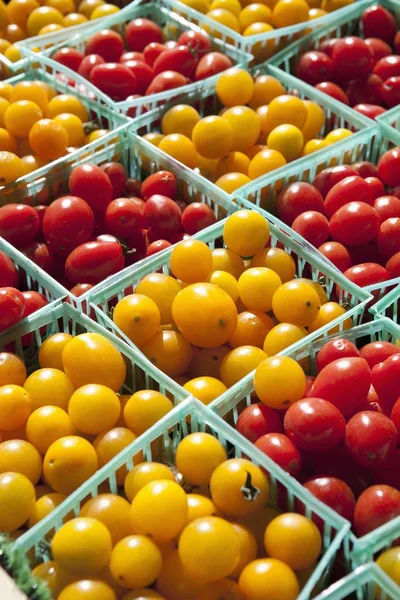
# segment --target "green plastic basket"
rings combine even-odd
[[[114,28],[124,37],[125,25],[135,18],[149,18],[161,26],[171,39],[176,39],[185,31],[189,30],[198,31],[198,27],[191,17],[181,10],[177,13],[171,0],[158,0],[158,2],[149,2],[140,0],[131,4],[119,12],[99,21],[93,21],[88,24],[74,36],[68,35],[68,30],[56,32],[50,36],[38,36],[19,43],[21,53],[25,55],[30,62],[37,60],[37,53],[33,49],[39,49],[41,57],[50,57],[57,50],[64,47],[73,47],[82,52],[84,51],[87,40],[95,33],[104,29]],[[145,105],[150,110],[176,97],[181,96],[195,90],[203,90],[212,82],[216,82],[218,75],[214,76],[203,81],[192,83],[182,87],[129,101],[114,102],[109,96],[101,92],[84,78],[68,69],[67,70],[82,86],[95,91],[97,96],[107,105],[111,106],[117,111],[126,115],[130,109],[135,110],[139,115]],[[213,50],[221,52],[227,55],[235,65],[245,67],[252,61],[252,56],[239,49],[229,45],[218,39],[212,39]]]
[[[381,298],[381,300],[377,303],[374,306],[371,310],[375,313],[378,318],[382,315],[390,318],[396,323],[400,324],[400,284],[389,293]]]
[[[63,517],[73,510],[77,517],[83,503],[99,493],[99,486],[104,482],[108,483],[113,493],[117,492],[115,473],[121,467],[125,465],[129,471],[133,468],[133,457],[142,451],[146,461],[165,459],[168,463],[174,460],[176,449],[180,441],[192,431],[205,431],[217,437],[227,450],[231,458],[245,456],[255,464],[267,469],[270,475],[271,490],[270,499],[271,505],[276,507],[277,490],[278,484],[287,490],[287,494],[279,494],[285,497],[279,509],[293,511],[297,500],[302,501],[306,508],[306,516],[318,515],[323,521],[323,555],[311,576],[299,595],[297,600],[308,600],[314,588],[321,585],[327,580],[334,560],[348,529],[346,521],[309,494],[306,490],[283,471],[267,457],[210,410],[195,399],[188,399],[169,413],[93,476],[49,515],[34,527],[16,540],[15,545],[26,552],[35,547],[38,556],[46,555],[44,544],[45,536],[53,529],[59,529],[63,521]],[[156,449],[162,449],[162,457]]]
[[[397,106],[377,117],[377,121],[383,134],[384,135],[390,138],[392,142],[396,145],[400,145],[400,106]]]
[[[40,203],[40,195],[45,189],[57,190],[55,197],[59,197],[64,194],[68,194],[68,180],[72,169],[81,164],[92,164],[100,166],[117,158],[124,166],[129,177],[142,180],[149,175],[160,170],[167,170],[173,173],[177,179],[179,197],[188,203],[195,202],[204,202],[213,209],[217,219],[222,219],[239,207],[232,203],[227,195],[217,189],[215,194],[206,180],[192,172],[182,170],[178,163],[158,151],[156,147],[131,132],[131,124],[127,123],[119,128],[68,156],[68,160],[62,159],[44,168],[39,171],[43,173],[40,177],[38,170],[24,178],[26,187],[20,185],[8,199],[13,202],[22,202],[33,199],[33,203]],[[71,294],[67,289],[40,270],[39,271],[61,291],[58,297],[64,296],[69,297],[73,305],[87,310],[86,302],[89,294],[95,293],[105,287],[114,280],[118,281],[125,272],[130,273],[135,264],[99,283],[90,290],[78,297]],[[31,261],[23,256],[21,260],[27,261],[32,265]],[[51,191],[51,200],[54,195]]]
[[[327,341],[339,338],[345,338],[355,342],[360,342],[364,345],[372,341],[383,340],[395,343],[400,342],[400,326],[384,317],[333,335],[327,336],[325,331],[321,337],[310,342],[307,338],[288,348],[280,353],[291,357],[298,361],[303,360],[308,360],[307,373],[312,375],[316,373],[316,356],[320,349]],[[350,530],[344,544],[344,554],[346,563],[352,567],[361,565],[373,559],[377,552],[390,546],[392,541],[400,537],[400,517],[385,525],[358,539]],[[239,417],[238,406],[242,409],[252,403],[252,392],[254,392],[253,378],[254,372],[230,389],[209,405],[210,409],[216,411],[218,415],[235,425]]]
[[[333,584],[320,594],[315,597],[314,600],[376,600],[378,590],[380,594],[378,600],[397,600],[400,596],[400,587],[390,578],[375,563],[369,563],[364,566],[357,568],[354,572]]]

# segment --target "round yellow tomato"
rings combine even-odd
[[[254,385],[256,393],[261,402],[274,409],[288,408],[293,403],[303,398],[306,385],[305,375],[303,370],[296,361],[289,357],[285,356],[276,356],[268,358],[259,364],[256,370],[254,378]]]

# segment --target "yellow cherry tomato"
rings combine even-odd
[[[254,377],[254,385],[256,393],[261,402],[274,409],[287,408],[293,403],[299,400],[303,397],[306,385],[306,381],[304,371],[294,359],[286,356],[272,356],[260,363],[256,369]]]

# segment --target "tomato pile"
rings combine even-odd
[[[71,0],[48,0],[41,2],[34,0],[11,0],[6,6],[2,0],[0,4],[0,52],[11,62],[15,62],[21,59],[21,54],[19,49],[15,44],[26,38],[50,33],[87,22],[88,20],[101,18],[119,11],[118,7],[104,2],[104,0],[84,0],[78,4]]]
[[[302,100],[293,94],[288,94],[280,82],[272,76],[262,75],[253,79],[249,73],[237,67],[233,67],[220,75],[216,87],[216,94],[223,107],[220,113],[201,118],[196,108],[181,103],[167,110],[163,116],[161,124],[161,134],[152,133],[149,140],[162,151],[191,168],[196,168],[219,187],[229,194],[251,181],[269,173],[300,157],[305,156],[351,136],[352,132],[345,128],[333,129],[323,138],[317,138],[325,124],[325,116],[321,107],[312,101]]]
[[[280,248],[269,248],[270,231],[267,220],[255,212],[243,210],[230,215],[224,226],[223,237],[226,247],[218,247],[212,250],[201,240],[186,240],[177,244],[171,253],[169,263],[171,275],[156,272],[145,276],[138,282],[133,294],[129,294],[119,301],[113,312],[114,323],[159,369],[182,384],[185,389],[207,405],[252,371],[268,356],[275,354],[346,313],[346,309],[332,297],[330,302],[322,286],[309,279],[295,278],[296,264],[292,256]],[[343,328],[348,329],[353,325],[350,317],[344,319]],[[302,378],[302,369],[298,367],[297,377]],[[253,257],[245,262],[242,257]],[[332,326],[331,332],[338,331]]]
[[[384,6],[370,6],[362,13],[361,20],[364,39],[354,36],[345,37],[340,39],[330,38],[324,40],[312,51],[306,52],[297,63],[296,76],[314,86],[321,91],[350,106],[367,117],[374,118],[388,109],[398,105],[400,101],[400,35],[394,16]]]
[[[161,27],[148,19],[136,18],[129,22],[124,28],[124,37],[115,31],[104,29],[88,38],[84,54],[73,48],[64,48],[56,51],[51,58],[70,68],[87,79],[115,101],[131,100],[181,87],[195,81],[199,81],[216,74],[232,66],[232,59],[219,52],[212,52],[211,39],[205,32],[189,30],[181,34],[178,40],[165,40]],[[135,116],[135,112],[132,108],[127,116]]]
[[[283,189],[277,200],[277,211],[280,218],[313,245],[353,282],[362,287],[378,284],[400,276],[400,209],[398,165],[400,161],[400,148],[393,148],[382,155],[377,166],[365,161],[349,165],[331,167],[321,171],[311,184],[305,182],[293,183]]]
[[[278,589],[281,600],[295,600],[299,594],[301,572],[313,567],[321,552],[322,544],[320,532],[312,521],[297,513],[280,513],[267,506],[270,491],[267,477],[261,468],[244,458],[229,459],[223,445],[209,433],[195,432],[182,439],[177,447],[174,464],[141,461],[128,474],[123,482],[125,498],[110,493],[100,494],[82,505],[79,516],[74,519],[67,515],[66,521],[51,540],[52,560],[39,565],[33,572],[48,582],[53,594],[61,600],[74,600],[86,591],[85,598],[114,600],[118,597],[175,599],[188,597],[203,600],[218,598],[242,599],[268,597]]]
[[[290,474],[301,481],[307,490],[351,522],[356,536],[362,536],[400,515],[399,451],[397,447],[400,427],[400,347],[386,341],[373,341],[358,349],[350,340],[339,337],[323,345],[316,356],[316,377],[306,376],[296,361],[288,356],[266,358],[256,369],[254,379],[256,401],[241,412],[236,423],[237,430]]]

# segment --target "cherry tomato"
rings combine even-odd
[[[98,54],[90,54],[85,56],[79,66],[78,70],[78,74],[86,78],[86,79],[90,79],[90,75],[93,68],[98,65],[105,64],[104,58]]]
[[[363,536],[390,521],[394,519],[400,515],[400,491],[387,485],[374,485],[365,490],[357,500],[354,513],[354,529],[358,537]]]
[[[45,271],[50,274],[54,271],[56,264],[54,257],[45,243],[41,242],[32,242],[27,247],[21,248],[21,252],[41,268]],[[1,257],[0,262],[1,264]]]
[[[72,283],[76,284],[83,281],[87,283],[95,284],[103,280],[107,277],[121,270],[124,266],[124,259],[121,246],[119,243],[92,241],[79,246],[69,255],[65,264],[65,275]]]
[[[383,196],[385,193],[385,188],[383,184],[378,177],[368,177],[364,179],[367,183],[370,189],[373,201],[379,197]]]
[[[137,60],[128,60],[123,62],[124,65],[129,68],[134,75],[137,83],[136,88],[136,92],[141,95],[145,94],[147,89],[154,77],[154,73],[152,67],[141,61]]]
[[[297,216],[301,215],[304,211],[315,211],[324,214],[324,202],[321,194],[313,185],[303,182],[289,184],[279,195],[277,203],[277,208],[279,216],[285,223],[291,225]]]
[[[123,165],[119,163],[115,162],[109,162],[101,166],[101,168],[106,174],[110,180],[112,187],[112,195],[113,199],[121,197],[125,190],[126,182],[127,179],[125,169]]]
[[[356,171],[357,174],[364,179],[371,177],[378,177],[378,170],[376,166],[372,163],[368,161],[359,161],[351,165],[351,168]]]
[[[236,429],[245,437],[250,441],[254,443],[261,437],[271,433],[283,433],[283,427],[278,412],[261,403],[257,403],[246,407],[241,413],[236,424]]]
[[[74,296],[79,297],[94,287],[92,286],[94,285],[83,283],[79,284],[78,284],[71,288],[70,292],[74,295]]]
[[[353,167],[346,165],[338,165],[340,166],[331,167],[324,169],[318,174],[312,183],[313,186],[317,188],[324,198],[325,198],[330,190],[338,183],[346,178],[358,175],[363,176]]]
[[[323,52],[329,56],[331,57],[332,55],[333,48],[338,39],[333,38],[323,39],[319,44],[316,49],[317,50]]]
[[[389,280],[389,274],[385,268],[378,264],[370,262],[355,265],[346,270],[344,274],[348,279],[360,287],[364,287],[383,282]]]
[[[312,391],[313,395],[329,401],[336,406],[345,417],[352,415],[366,402],[371,381],[370,373],[368,364],[364,359],[356,357],[350,357],[336,360],[326,366],[317,376]]]
[[[164,250],[172,245],[169,241],[165,240],[161,239],[163,240],[158,240],[151,243],[147,248],[146,252],[146,256],[152,256],[152,255]]]
[[[157,194],[150,197],[146,202],[144,208],[144,214],[148,226],[156,236],[163,237],[167,237],[175,233],[180,229],[182,221],[182,214],[175,202],[166,196]]]
[[[332,50],[332,59],[334,66],[334,73],[340,78],[351,80],[355,73],[359,76],[369,74],[373,64],[373,60],[372,53],[368,45],[361,39],[354,36],[348,36],[337,41]]]
[[[371,382],[379,397],[383,401],[388,405],[393,405],[399,396],[400,382],[400,354],[397,353],[388,357],[382,362],[375,365],[371,370]]]
[[[18,322],[22,317],[25,305],[25,299],[21,292],[15,288],[11,287],[2,287],[0,290],[0,331],[4,331],[4,330]]]
[[[303,484],[305,488],[322,502],[327,505],[348,521],[352,522],[355,508],[355,499],[353,493],[348,485],[342,480],[335,477],[313,477]]]
[[[120,58],[120,62],[123,63],[130,61],[138,61],[145,62],[144,59],[144,52],[130,51],[128,52],[124,52]]]
[[[133,72],[124,64],[110,62],[95,66],[90,73],[90,81],[106,94],[116,101],[123,101],[129,96],[135,93],[137,88],[137,79]]]
[[[373,207],[363,202],[350,202],[337,210],[330,219],[330,234],[333,239],[347,246],[356,246],[367,243],[376,238],[379,230],[380,219],[378,214]]]
[[[130,237],[134,235],[140,230],[145,228],[146,224],[146,220],[143,209],[144,204],[140,199],[132,198],[116,198],[108,205],[105,216],[105,222],[107,229],[113,236],[122,237]]]
[[[319,247],[318,251],[331,261],[339,270],[343,272],[350,267],[352,262],[350,254],[348,250],[341,244],[337,242],[326,242]]]
[[[286,435],[279,433],[269,433],[262,436],[256,440],[255,445],[258,448],[275,462],[284,470],[296,478],[301,472],[302,462],[301,454],[295,445]]]
[[[174,71],[165,71],[157,75],[156,75],[146,91],[146,95],[150,95],[159,93],[173,89],[181,87],[187,84],[188,82],[187,78],[183,75]]]
[[[156,42],[152,42],[145,47],[143,51],[144,61],[151,67],[153,67],[155,61],[161,53],[167,49],[165,45],[161,43]]]
[[[382,6],[377,5],[366,8],[361,17],[361,21],[363,29],[363,33],[365,38],[375,37],[385,41],[386,42],[391,45],[397,30],[396,22],[392,14],[385,8]]]
[[[330,363],[341,358],[357,357],[361,356],[356,346],[349,340],[342,338],[338,338],[328,342],[322,347],[318,353],[316,362],[318,371],[320,371]]]
[[[391,108],[398,105],[400,101],[400,75],[395,77],[391,77],[384,81],[381,91],[383,99],[387,107]]]
[[[400,217],[394,217],[386,220],[381,224],[377,238],[377,244],[380,256],[386,260],[390,258],[395,254],[400,251]]]
[[[159,171],[151,175],[144,180],[141,187],[141,196],[145,201],[155,194],[159,194],[174,199],[176,195],[177,187],[176,178],[174,174],[168,171]]]
[[[373,201],[370,188],[366,180],[359,176],[350,176],[336,183],[328,192],[325,199],[325,213],[330,220],[332,215],[341,207],[351,202],[353,202],[356,197],[358,202],[364,202],[371,205]]]
[[[311,85],[315,85],[322,82],[332,80],[334,71],[333,62],[329,56],[323,52],[317,51],[309,51],[302,55],[297,65],[296,72],[297,77],[310,84]]]
[[[381,180],[385,184],[390,187],[395,187],[400,185],[400,148],[397,147],[387,151],[380,159],[378,163],[378,175]]]
[[[211,77],[228,69],[233,66],[231,59],[225,55],[219,52],[211,52],[200,58],[200,59],[197,65],[195,73],[195,80],[198,81]]]
[[[385,462],[391,455],[396,447],[398,435],[396,427],[389,418],[384,415],[377,412],[367,411],[362,411],[353,416],[346,425],[346,443],[350,453],[359,464],[364,467],[371,468]]]
[[[45,239],[51,251],[57,256],[67,257],[72,250],[81,244],[89,241],[94,231],[94,216],[89,204],[79,197],[73,196],[65,196],[54,201],[48,208],[45,214],[43,222],[43,231]]]
[[[149,242],[146,230],[141,230],[134,234],[136,235],[131,236],[125,240],[128,250],[126,257],[126,265],[130,265],[135,263],[143,259],[146,255],[147,248],[149,244]]]
[[[162,32],[159,26],[148,19],[136,18],[126,25],[125,30],[125,37],[127,45],[130,50],[142,52],[148,44],[155,42],[162,43]]]
[[[78,73],[79,66],[84,58],[83,54],[77,50],[73,48],[61,48],[52,55],[52,59],[60,63]]]
[[[376,63],[373,69],[373,73],[379,77],[384,81],[392,77],[396,77],[400,75],[400,56],[394,55],[390,55],[382,58]]]
[[[316,247],[327,241],[329,237],[329,223],[326,217],[321,213],[314,211],[307,211],[296,217],[291,226],[293,230],[303,237],[309,242]]]
[[[379,75],[374,72],[356,79],[350,82],[346,90],[347,97],[351,106],[354,106],[362,103],[376,105],[382,105],[382,100],[381,89],[383,81]]]
[[[17,286],[18,282],[18,272],[12,260],[2,251],[0,251],[0,287],[9,287],[13,288]]]
[[[38,292],[34,291],[23,291],[22,294],[24,298],[25,303],[22,318],[26,318],[33,313],[47,305],[48,305],[48,301],[43,295]],[[24,347],[30,346],[32,338],[32,334],[25,334],[21,339]],[[39,330],[44,333],[46,328]]]
[[[398,432],[398,437],[400,440],[400,395],[399,397],[396,401],[391,412],[390,417],[391,420],[394,424]]]
[[[183,75],[188,78],[193,79],[198,60],[192,50],[187,46],[183,45],[179,45],[172,49],[168,49],[160,54],[158,58],[155,61],[153,67],[155,76],[165,71],[174,71]]]
[[[358,104],[354,106],[352,108],[361,114],[369,118],[374,120],[378,116],[386,112],[386,109],[381,106],[369,104]]]
[[[384,41],[376,37],[366,38],[364,41],[369,47],[372,53],[375,64],[381,59],[392,54],[392,50],[390,46]]]
[[[10,243],[18,247],[27,244],[35,238],[40,226],[40,221],[37,212],[30,206],[19,204],[8,204],[0,207],[0,236]]]
[[[122,36],[118,33],[112,30],[105,29],[96,33],[90,37],[86,44],[85,53],[86,56],[93,55],[99,55],[107,62],[118,62],[124,50],[124,44]]]
[[[400,252],[398,252],[392,256],[386,264],[386,268],[389,274],[390,278],[395,278],[400,277]]]
[[[80,165],[73,170],[68,183],[71,194],[80,198],[86,201],[95,213],[104,213],[108,205],[112,199],[112,185],[110,180],[106,173],[99,167],[95,165]]]
[[[285,432],[289,439],[301,450],[309,452],[319,451],[324,452],[332,449],[339,445],[343,439],[345,434],[345,421],[343,415],[334,405],[327,401],[316,397],[311,397],[294,403],[286,412],[284,419],[284,426]]]
[[[194,202],[184,208],[182,215],[182,225],[185,231],[191,235],[192,235],[212,225],[216,222],[216,217],[212,209],[206,204],[199,202]]]
[[[390,218],[400,218],[400,199],[395,196],[389,195],[383,195],[375,199],[373,206],[380,216],[382,222],[383,222]]]
[[[322,92],[343,103],[349,106],[349,100],[346,93],[339,86],[334,83],[325,81],[317,84],[315,88]]]

